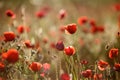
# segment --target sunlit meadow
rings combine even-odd
[[[0,80],[120,80],[120,0],[0,0]]]

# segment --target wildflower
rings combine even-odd
[[[46,13],[44,10],[41,10],[37,12],[36,15],[38,18],[42,18],[45,17]]]
[[[59,12],[59,19],[64,19],[66,16],[66,11],[63,9],[62,8]]]
[[[104,27],[103,26],[97,27],[99,26],[91,26],[90,30],[91,30],[92,33],[100,32],[104,32]]]
[[[11,10],[6,10],[5,14],[9,17],[14,18],[16,17],[13,11]]]
[[[90,26],[96,26],[96,23],[94,19],[91,19],[89,23],[90,23]]]
[[[118,56],[118,49],[116,48],[112,48],[111,50],[110,48],[109,54],[109,58],[112,59]]]
[[[95,20],[93,19],[91,19],[90,22],[89,21],[91,28],[90,26],[90,31],[93,33],[100,32],[104,32],[104,26],[97,26]]]
[[[104,27],[103,26],[99,26],[98,28],[97,26],[97,31],[100,32],[104,32]]]
[[[97,65],[98,65],[98,69],[102,71],[105,70],[108,65],[108,63],[102,60],[100,60]]]
[[[85,65],[88,64],[88,61],[84,59],[83,61],[82,59],[80,63]]]
[[[65,47],[64,49],[64,53],[69,56],[70,56],[75,54],[75,48],[72,46],[68,46],[70,47]]]
[[[86,70],[81,72],[81,75],[86,78],[88,78],[92,77],[92,70],[88,69]]]
[[[94,80],[103,80],[103,75],[101,74],[97,74],[95,73],[93,77]]]
[[[3,53],[2,53],[1,57],[2,55],[2,60],[3,62],[6,58],[7,60],[7,52]]]
[[[2,54],[2,58],[6,60],[10,63],[14,63],[18,61],[19,59],[19,54],[17,50],[15,49],[9,49],[7,52]]]
[[[96,26],[91,26],[90,29],[91,33],[95,33],[99,31],[98,30]]]
[[[31,48],[32,46],[30,40],[26,40],[25,42],[24,40],[24,44],[25,44],[27,48]]]
[[[56,49],[58,49],[60,51],[64,50],[64,46],[63,41],[58,41],[56,45]]]
[[[55,43],[53,42],[50,43],[50,48],[56,48]]]
[[[76,32],[77,28],[76,24],[72,23],[73,24],[68,24],[65,29],[69,34],[74,34]]]
[[[4,32],[5,41],[10,41],[14,40],[16,36],[14,32]]]
[[[23,33],[25,29],[24,26],[21,25],[17,27],[18,34],[19,33]]]
[[[0,71],[3,71],[5,69],[5,65],[1,62],[0,63]]]
[[[120,11],[120,4],[115,4],[113,8],[114,8],[115,11]]]
[[[70,80],[70,76],[66,73],[63,73],[60,78],[60,80]]]
[[[29,67],[30,70],[35,71],[35,72],[40,70],[42,68],[42,64],[38,62],[32,62]]]
[[[83,17],[78,18],[78,24],[81,26],[86,23],[87,23],[88,19],[86,16],[81,16]]]
[[[46,63],[44,63],[43,66],[44,70],[46,71],[50,69],[50,64]]]
[[[117,62],[114,66],[114,70],[120,72],[120,64],[118,63]]]

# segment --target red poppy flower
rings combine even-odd
[[[5,61],[3,60],[7,59],[7,51],[6,53],[2,53],[2,60]]]
[[[116,11],[120,11],[120,4],[115,4],[114,7],[115,12]]]
[[[97,32],[98,32],[98,30],[96,26],[91,26],[90,29],[91,33],[93,33],[93,34]]]
[[[1,61],[0,63],[0,71],[4,71],[5,67],[5,66]]]
[[[16,37],[14,32],[4,32],[5,41],[11,41],[15,39],[15,37]]]
[[[66,73],[65,73],[61,75],[60,80],[70,80],[70,76]]]
[[[116,48],[112,48],[111,50],[110,48],[109,54],[109,58],[113,59],[114,58],[118,56],[118,49]]]
[[[85,24],[86,22],[87,24],[88,18],[85,16],[81,16],[83,17],[78,18],[78,24],[81,26]]]
[[[25,44],[27,48],[31,48],[32,46],[30,40],[26,40],[25,42],[24,40],[24,44]]]
[[[32,62],[29,67],[30,70],[35,71],[35,72],[40,70],[42,68],[42,64],[38,62]]]
[[[86,70],[81,72],[81,75],[86,78],[88,78],[92,77],[92,70],[88,69]]]
[[[74,34],[76,32],[77,28],[76,24],[72,23],[74,24],[68,24],[65,29],[69,34]]]
[[[90,23],[90,26],[96,26],[96,23],[94,19],[91,19],[89,23]]]
[[[56,45],[56,49],[58,49],[60,51],[64,50],[64,46],[63,41],[58,41]]]
[[[98,63],[98,66],[99,70],[103,71],[104,70],[105,70],[108,65],[108,63],[102,60],[101,59]]]
[[[75,54],[75,48],[72,46],[68,46],[70,47],[65,47],[64,49],[64,53],[69,56],[70,56]]]
[[[6,60],[10,63],[14,63],[18,61],[19,59],[19,54],[17,50],[15,49],[9,49],[7,52],[2,54],[2,58]]]
[[[19,33],[23,33],[25,29],[24,26],[21,25],[17,27],[18,34]]]
[[[103,26],[99,26],[98,28],[97,26],[97,31],[100,32],[104,32],[104,27]]]
[[[62,8],[59,12],[59,19],[64,19],[66,16],[66,11],[63,9]]]
[[[45,17],[46,13],[45,11],[41,10],[37,12],[36,15],[38,18],[42,18]]]
[[[101,74],[94,74],[93,79],[96,80],[103,80],[103,75]]]
[[[13,11],[11,10],[6,10],[6,12],[5,12],[8,17],[15,18],[15,15]]]
[[[114,70],[120,72],[120,64],[118,63],[117,62],[114,66]]]

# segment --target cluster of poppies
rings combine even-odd
[[[7,65],[11,64],[13,65],[21,60],[23,57],[21,57],[21,54],[23,54],[19,52],[22,52],[16,47],[11,47],[11,43],[13,43],[18,40],[21,35],[24,35],[24,33],[29,33],[30,31],[30,27],[28,26],[20,25],[16,27],[16,32],[11,31],[7,31],[3,33],[2,39],[0,39],[0,41],[2,41],[9,44],[10,43],[9,47],[5,50],[6,47],[1,47],[5,49],[2,50],[1,48],[0,57],[0,71],[3,72],[6,68]],[[94,64],[95,68],[94,69],[86,67],[87,65],[88,67],[88,61],[86,60],[82,60],[79,62],[77,67],[79,67],[81,68],[78,74],[79,77],[80,75],[80,78],[84,79],[84,78],[88,79],[99,80],[103,80],[103,76],[104,76],[102,72],[107,71],[111,72],[109,71],[113,70],[117,72],[120,72],[120,65],[119,61],[117,61],[119,53],[119,49],[117,48],[111,48],[108,53],[107,55],[109,58],[110,59],[115,61],[113,65],[111,66],[109,62],[102,60],[103,59],[96,61],[98,62]],[[97,25],[96,21],[95,20],[90,18],[90,19],[86,16],[82,16],[78,18],[77,23],[71,23],[60,27],[60,31],[64,34],[65,33],[71,36],[74,36],[79,28],[78,28],[77,24],[82,27],[83,32],[87,33],[91,33],[93,34],[103,32],[105,31],[105,28],[106,27]],[[50,47],[54,48],[55,50],[63,52],[65,54],[65,58],[69,58],[70,59],[65,59],[72,63],[71,56],[73,60],[74,58],[73,57],[77,52],[77,48],[74,46],[73,45],[65,46],[64,41],[65,40],[61,39],[57,41],[56,44],[54,42],[50,44]],[[24,60],[29,63],[27,65],[27,66],[29,70],[36,73],[41,71],[40,76],[44,77],[47,71],[49,71],[51,65],[49,63],[45,63],[34,61],[28,61],[25,59],[22,60]],[[39,41],[34,43],[34,44],[28,39],[26,40],[22,40],[21,42],[17,42],[25,46],[21,46],[26,48],[25,49],[40,51],[41,47],[39,43]],[[41,8],[35,15],[40,19],[46,16],[50,9],[49,7],[43,7],[45,8]],[[60,80],[72,80],[70,74],[72,73],[67,73],[67,71],[61,74],[60,75]],[[67,15],[67,14],[66,10],[62,9],[59,12],[58,18],[61,20],[63,20]],[[7,16],[13,19],[17,18],[16,17],[15,13],[13,11],[9,10],[8,9],[5,13]],[[46,37],[44,37],[42,41],[43,41],[44,44],[47,44],[49,39]],[[115,5],[115,10],[120,11],[120,5],[116,4],[118,5]],[[83,44],[83,40],[81,38],[80,43],[81,44]],[[91,26],[88,28],[85,26],[87,25]],[[98,43],[100,42],[96,40],[96,43]],[[73,61],[76,65],[75,60],[74,59]],[[73,74],[72,74],[72,76],[77,76]],[[71,63],[70,66],[71,68]],[[74,73],[74,70],[73,71]]]
[[[81,79],[82,77],[95,80],[103,80],[103,76],[106,76],[102,74],[103,73],[100,73],[106,71],[111,72],[111,70],[113,70],[117,72],[120,72],[120,65],[119,61],[117,62],[118,61],[114,62],[114,66],[110,65],[107,61],[100,60],[96,62],[98,63],[94,65],[98,67],[95,68],[95,70],[91,69],[86,69],[81,71],[80,73]],[[117,48],[113,48],[109,50],[108,57],[113,60],[114,58],[115,60],[118,56],[118,52],[119,53]],[[65,73],[61,75],[61,80],[70,80],[70,75],[66,73]],[[81,62],[81,65],[87,66],[88,62],[87,60],[81,60],[80,64]],[[105,74],[109,76],[112,74]],[[81,68],[84,69],[84,68],[85,67]]]

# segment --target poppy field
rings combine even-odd
[[[120,0],[0,0],[0,80],[120,80]]]

